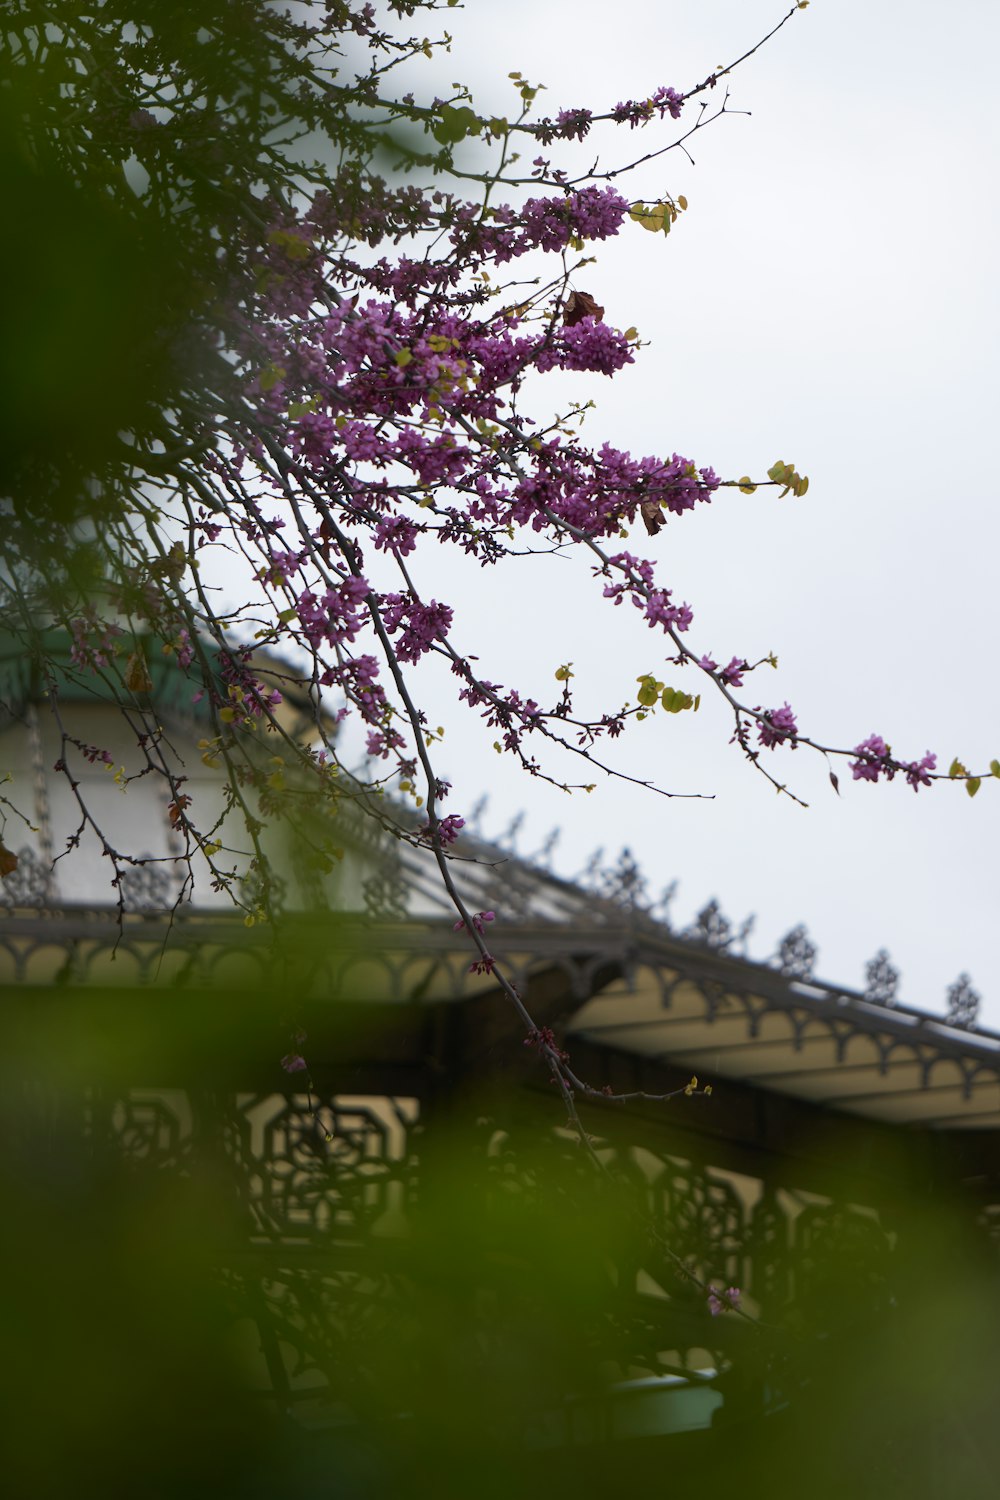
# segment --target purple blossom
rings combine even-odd
[[[281,1066],[289,1074],[307,1070],[308,1065],[304,1057],[297,1053],[289,1053],[281,1059]]]
[[[639,597],[634,600],[642,608],[644,601],[646,621],[652,627],[661,624],[666,631],[673,627],[680,632],[686,631],[692,622],[693,614],[687,603],[679,606],[671,604],[669,590],[653,590],[643,602]]]
[[[70,653],[71,659],[75,665],[95,671],[100,667],[107,667],[116,650],[115,643],[123,634],[121,627],[98,619],[89,609],[85,616],[71,621],[70,626],[73,642]],[[94,636],[93,640],[89,639],[90,634]]]
[[[373,730],[368,733],[366,744],[366,753],[373,758],[387,759],[393,750],[402,750],[405,744],[403,737],[395,730],[391,728],[385,728],[381,730]]]
[[[553,134],[561,138],[583,140],[591,128],[593,116],[589,109],[581,108],[560,110],[556,118],[556,126]]]
[[[761,744],[768,748],[773,748],[784,742],[790,742],[794,748],[798,728],[791,706],[786,702],[781,708],[765,711],[758,725],[758,733]]]
[[[648,99],[641,101],[631,100],[617,103],[611,112],[612,118],[616,123],[627,123],[632,129],[647,123],[657,115],[662,119],[668,112],[672,119],[679,118],[685,97],[672,88],[661,85]]]
[[[747,662],[741,658],[733,657],[726,667],[721,670],[720,679],[725,685],[739,688],[743,686],[743,673],[748,670]]]
[[[707,1303],[711,1316],[715,1317],[727,1310],[737,1310],[741,1307],[742,1296],[741,1289],[737,1287],[730,1287],[725,1289],[719,1289],[711,1288],[708,1293]]]
[[[392,516],[384,519],[378,523],[375,533],[375,546],[377,550],[392,551],[396,556],[404,557],[410,554],[416,547],[418,528],[412,521],[403,516]]]
[[[880,775],[884,775],[888,781],[893,779],[896,768],[890,759],[890,750],[881,736],[874,734],[854,748],[854,754],[860,758],[850,765],[853,778],[877,783]]]
[[[650,104],[659,113],[661,120],[667,112],[674,120],[679,118],[684,102],[684,97],[671,87],[660,86],[651,97]]]
[[[178,632],[174,645],[177,661],[182,670],[190,666],[194,658],[194,651],[189,632],[185,627]]]
[[[898,770],[902,771],[908,784],[916,791],[931,784],[931,774],[936,768],[936,755],[928,751],[920,761],[899,762],[892,759],[890,748],[881,736],[873,734],[854,748],[854,754],[859,758],[850,765],[853,779],[877,782],[882,776],[888,781],[893,780]]]
[[[514,214],[495,209],[493,224],[483,226],[479,232],[482,246],[499,264],[535,248],[557,252],[565,249],[573,238],[602,240],[617,234],[629,211],[629,202],[613,189],[590,186],[560,196],[528,199],[520,211],[520,231],[514,226]],[[452,236],[454,242],[459,243],[464,232],[455,229]]]
[[[364,605],[369,593],[369,586],[365,579],[351,575],[345,578],[341,584],[327,590],[319,599],[309,590],[302,593],[295,603],[303,631],[310,643],[317,648],[324,638],[331,647],[354,641],[365,623]]]
[[[425,605],[408,594],[391,594],[382,596],[381,602],[385,627],[390,634],[399,632],[396,653],[400,661],[414,663],[431,649],[435,641],[445,639],[452,623],[453,613],[451,608],[434,600]]]
[[[452,814],[437,821],[436,827],[429,822],[422,827],[419,834],[421,840],[428,843],[439,842],[441,846],[450,845],[456,841],[461,830],[464,826],[464,819],[458,815]]]
[[[610,376],[625,366],[634,362],[634,356],[629,343],[620,331],[588,315],[572,326],[563,328],[559,336],[542,348],[535,360],[535,367],[542,372],[554,368],[569,370],[593,371]]]
[[[907,782],[916,792],[921,785],[927,786],[931,784],[930,773],[934,771],[937,763],[935,754],[929,752],[918,762],[912,762],[903,767]]]
[[[473,929],[481,934],[484,930],[484,924],[495,920],[495,914],[493,911],[477,912],[471,916],[471,921]],[[464,920],[460,919],[454,924],[453,928],[456,932],[465,930],[466,925]]]

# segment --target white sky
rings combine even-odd
[[[696,610],[691,642],[721,659],[778,652],[781,668],[749,680],[767,707],[790,701],[805,733],[849,747],[876,730],[906,759],[930,749],[983,769],[1000,751],[992,657],[997,625],[994,431],[998,340],[995,58],[1000,47],[1000,9],[981,0],[956,6],[816,0],[731,79],[732,106],[753,113],[718,122],[693,141],[694,169],[676,152],[623,188],[632,197],[685,193],[691,206],[667,241],[630,224],[578,280],[619,328],[635,325],[652,346],[612,382],[573,377],[541,389],[543,413],[571,393],[600,399],[586,433],[642,453],[679,451],[731,479],[789,459],[812,481],[804,500],[724,491],[713,505],[669,524],[654,541],[635,531],[631,549],[657,557],[664,581]],[[680,879],[674,919],[687,922],[712,894],[733,919],[758,914],[750,952],[765,958],[785,931],[803,920],[820,948],[818,973],[833,982],[863,986],[864,962],[884,945],[902,972],[901,1001],[942,1011],[946,986],[964,969],[983,995],[986,1024],[1000,1026],[1000,959],[994,937],[1000,783],[986,783],[973,802],[959,785],[922,790],[853,784],[844,764],[838,801],[819,758],[801,749],[772,757],[810,810],[778,798],[727,743],[731,722],[714,706],[636,726],[615,751],[618,765],[674,790],[714,793],[714,802],[668,801],[615,782],[571,799],[522,776],[491,750],[492,734],[454,704],[452,681],[426,681],[431,719],[449,730],[438,762],[455,784],[449,809],[466,813],[484,789],[491,797],[483,831],[497,835],[521,808],[528,814],[518,850],[531,854],[558,823],[557,872],[574,875],[595,847],[633,849],[655,889]],[[781,0],[576,0],[571,9],[552,0],[474,0],[444,18],[457,41],[452,58],[412,77],[421,97],[463,78],[481,110],[512,110],[511,69],[548,86],[543,112],[645,96],[662,82],[684,90],[758,40],[782,14]],[[630,696],[640,671],[661,671],[662,647],[633,610],[609,610],[583,567],[550,558],[472,575],[439,561],[421,575],[426,591],[456,605],[455,643],[480,655],[482,674],[554,700],[554,668],[569,658],[591,706],[610,707]],[[627,137],[607,132],[608,163]],[[653,143],[653,126],[631,143]]]

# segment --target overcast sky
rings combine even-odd
[[[571,394],[599,400],[586,432],[642,453],[679,451],[730,479],[790,460],[812,481],[804,500],[730,491],[640,544],[695,613],[691,641],[720,658],[778,653],[780,669],[759,682],[763,704],[792,703],[804,732],[848,747],[877,731],[906,759],[933,748],[946,766],[955,754],[980,768],[1000,753],[994,662],[998,620],[996,562],[997,136],[993,73],[1000,37],[997,6],[816,0],[731,79],[731,107],[752,113],[719,121],[692,142],[693,168],[676,152],[632,182],[630,197],[685,193],[691,206],[667,241],[630,224],[579,280],[620,328],[635,325],[652,346],[614,382],[575,376],[539,390],[540,414]],[[1000,1026],[1000,960],[994,936],[1000,783],[987,783],[973,802],[959,785],[921,791],[853,783],[843,767],[838,800],[819,758],[801,749],[773,757],[810,809],[777,797],[727,743],[731,727],[720,707],[640,724],[617,749],[617,764],[675,791],[713,793],[714,801],[667,801],[614,782],[572,799],[522,777],[491,751],[492,734],[454,706],[452,682],[422,684],[449,735],[439,759],[455,785],[451,807],[464,813],[488,790],[484,832],[496,834],[525,809],[519,851],[531,854],[558,823],[557,872],[573,875],[596,846],[633,849],[655,889],[679,879],[675,918],[685,923],[712,894],[734,920],[757,913],[750,952],[765,958],[790,926],[805,921],[820,949],[818,973],[833,982],[863,986],[865,961],[885,946],[902,972],[901,1001],[941,1011],[947,985],[966,969],[983,996],[986,1022]],[[420,95],[452,79],[470,80],[478,109],[511,112],[510,70],[547,85],[545,111],[583,103],[599,109],[665,84],[684,90],[758,40],[783,13],[777,0],[577,0],[571,11],[552,0],[473,1],[445,18],[457,41],[451,59],[419,81]],[[553,558],[468,576],[439,564],[434,591],[457,606],[455,641],[480,654],[483,674],[552,701],[555,667],[571,658],[584,701],[605,707],[628,698],[640,671],[662,671],[662,647],[631,610],[609,611],[584,568]],[[608,162],[624,137],[607,134]]]

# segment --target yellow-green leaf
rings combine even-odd
[[[664,222],[666,210],[664,204],[658,203],[648,207],[643,204],[638,204],[630,210],[630,217],[645,229],[651,232],[657,232],[664,228]]]
[[[262,370],[259,377],[259,383],[261,390],[267,392],[274,388],[287,374],[285,367],[272,363]]]
[[[974,797],[980,788],[981,782],[981,778],[977,777],[971,777],[966,782],[966,791],[970,797]]]
[[[318,403],[317,397],[313,396],[305,400],[292,402],[289,404],[288,411],[289,418],[293,420],[297,420],[306,414],[315,411]]]

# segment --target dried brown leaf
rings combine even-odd
[[[640,504],[640,513],[648,534],[652,536],[656,535],[665,524],[665,516],[660,502],[648,501]]]
[[[582,321],[583,317],[592,316],[597,321],[603,320],[605,310],[590,294],[583,292],[571,291],[563,309],[563,318],[564,326],[571,327]]]
[[[124,677],[125,686],[131,693],[149,693],[152,689],[152,679],[145,659],[141,651],[136,651],[129,656]]]

